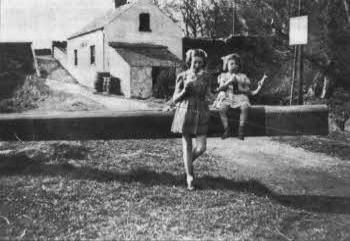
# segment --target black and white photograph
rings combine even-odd
[[[350,241],[350,0],[0,0],[0,241],[134,240],[165,241],[169,240],[264,241]]]

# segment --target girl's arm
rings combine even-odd
[[[221,83],[223,82],[219,81],[220,85],[217,90],[218,91],[224,91],[228,88],[231,83],[232,85],[235,80],[235,78],[230,79],[232,80],[225,82],[227,83]]]
[[[215,96],[211,91],[211,79],[209,76],[208,81],[208,85],[205,98],[210,104],[213,100],[214,102]]]
[[[184,78],[183,74],[179,74],[177,77],[176,82],[175,89],[172,100],[175,105],[176,103],[182,100],[186,93],[186,90],[184,84]]]
[[[267,77],[267,76],[265,73],[264,75],[260,81],[258,82],[258,86],[256,90],[252,91],[251,90],[251,95],[253,96],[257,95],[260,91],[264,82]]]

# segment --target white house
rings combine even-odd
[[[139,0],[126,2],[122,0],[113,0],[115,3],[115,8],[104,15],[95,19],[79,31],[68,38],[66,53],[56,50],[54,53],[66,69],[81,83],[89,87],[93,87],[97,72],[109,72],[112,76],[120,79],[121,91],[127,97],[139,97],[146,98],[152,96],[152,83],[154,83],[154,71],[159,72],[159,68],[166,68],[179,67],[182,59],[182,44],[183,32],[181,28],[167,16],[154,4],[152,0]],[[62,59],[62,54],[65,54],[66,60]]]

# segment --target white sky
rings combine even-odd
[[[71,34],[78,30],[94,18],[113,8],[113,0],[0,0],[0,41],[33,41],[36,48],[50,47],[51,40],[65,40]]]

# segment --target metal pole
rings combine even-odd
[[[236,7],[236,0],[232,0],[232,18],[233,22],[232,27],[232,36],[235,36],[235,23]]]

